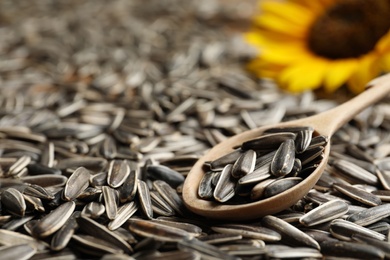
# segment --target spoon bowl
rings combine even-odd
[[[330,142],[326,145],[323,153],[323,158],[316,169],[307,177],[293,187],[274,196],[264,199],[243,204],[224,204],[214,201],[202,199],[198,195],[198,190],[199,184],[205,174],[204,167],[205,163],[216,159],[233,151],[234,147],[240,146],[243,142],[260,137],[267,129],[274,128],[297,127],[311,127],[315,130],[313,135],[322,135],[330,137],[342,126],[363,110],[374,103],[383,98],[390,93],[390,73],[373,80],[367,84],[367,88],[364,92],[348,101],[336,107],[322,113],[310,117],[263,127],[243,132],[228,139],[218,144],[211,149],[202,157],[198,160],[189,173],[184,183],[183,190],[183,200],[188,209],[197,214],[214,219],[235,220],[249,220],[276,213],[288,208],[304,197],[315,184],[321,176],[328,162],[330,150]]]

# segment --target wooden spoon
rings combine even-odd
[[[361,111],[383,98],[390,93],[390,73],[373,80],[367,84],[367,88],[364,92],[348,101],[336,107],[322,113],[306,118],[263,127],[243,132],[228,139],[218,144],[197,161],[189,173],[184,183],[183,192],[183,197],[185,205],[192,211],[200,215],[215,219],[236,220],[248,220],[279,212],[290,207],[307,194],[312,187],[314,186],[326,167],[330,151],[330,143],[325,146],[323,159],[315,171],[297,185],[277,195],[261,200],[239,205],[222,204],[215,201],[211,201],[202,199],[198,196],[198,186],[204,174],[204,164],[205,162],[214,160],[232,151],[234,147],[240,146],[245,141],[259,137],[265,130],[270,128],[300,126],[309,126],[313,128],[317,134],[328,136],[330,138],[334,132],[350,120]]]

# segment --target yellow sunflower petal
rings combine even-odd
[[[267,1],[262,3],[260,7],[262,12],[276,16],[281,18],[285,20],[284,22],[288,22],[297,25],[305,27],[309,22],[311,22],[314,17],[313,12],[308,8],[301,5],[290,3],[288,4],[284,2]],[[296,18],[299,17],[299,19]]]
[[[268,0],[264,0],[261,6],[262,12],[256,20],[257,27],[253,34],[247,36],[247,40],[259,48],[259,55],[249,67],[258,75],[268,75],[277,79],[281,86],[291,91],[296,92],[323,87],[330,93],[347,82],[351,91],[358,93],[364,89],[366,83],[383,71],[390,71],[390,31],[379,40],[373,50],[357,58],[347,50],[339,49],[334,53],[345,51],[345,55],[340,55],[340,58],[330,56],[326,58],[326,52],[314,48],[313,42],[308,43],[309,30],[318,17],[336,7],[340,0]],[[336,48],[341,46],[335,46],[330,44],[329,48]],[[318,38],[309,38],[313,40]]]
[[[257,25],[261,28],[272,31],[287,35],[293,37],[302,37],[304,36],[306,31],[306,27],[295,24],[288,22],[284,19],[274,15],[265,13],[260,16],[256,17],[254,20],[256,25]]]
[[[347,60],[343,60],[336,62],[330,62],[329,64],[327,73],[324,81],[324,85],[325,89],[329,92],[333,92],[334,91],[347,81],[356,69],[356,68],[358,64],[357,60],[353,59],[349,59]]]
[[[374,53],[370,53],[372,54],[367,55],[361,59],[354,73],[348,82],[348,88],[353,92],[357,94],[365,90],[365,85],[371,80],[380,74],[380,65],[378,61],[378,56]]]
[[[261,54],[261,58],[269,62],[283,65],[287,65],[291,63],[296,62],[307,57],[308,56],[307,52],[305,52],[304,48],[291,44],[291,45],[283,47],[283,46],[278,47],[276,45],[272,47],[265,46],[262,53]]]
[[[384,55],[381,59],[381,63],[382,63],[381,65],[384,72],[390,72],[390,53],[386,54],[388,55]]]
[[[310,61],[303,61],[295,66],[291,66],[285,69],[281,74],[279,80],[284,87],[290,91],[295,92],[300,92],[311,89],[315,89],[321,87],[327,68],[327,63],[319,59],[315,60],[314,59]]]
[[[247,68],[248,70],[259,77],[273,78],[277,78],[276,77],[283,68],[283,66],[275,64],[271,64],[267,63],[262,60],[258,59],[256,59],[249,63],[248,62]]]
[[[376,46],[376,48],[379,52],[383,53],[385,52],[389,52],[390,50],[390,31],[380,39]]]

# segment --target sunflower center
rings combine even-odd
[[[338,0],[331,6],[319,17],[315,21],[309,29],[308,38],[308,48],[317,55],[331,59],[335,59],[357,57],[367,53],[374,49],[375,45],[381,37],[387,33],[390,27],[390,0]]]

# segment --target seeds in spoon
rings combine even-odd
[[[282,192],[289,189],[311,174],[315,170],[322,158],[322,154],[327,141],[326,137],[313,137],[314,130],[310,127],[290,127],[284,128],[268,129],[263,135],[257,138],[243,142],[240,146],[235,147],[235,150],[212,161],[205,163],[205,174],[198,188],[198,194],[200,198],[208,200],[215,200],[221,203],[245,203],[252,201],[277,195]],[[267,184],[268,188],[263,184]]]

